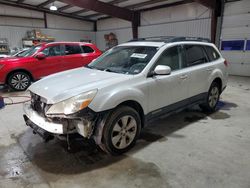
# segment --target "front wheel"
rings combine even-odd
[[[218,103],[220,96],[220,88],[218,83],[217,82],[213,82],[211,85],[209,90],[208,93],[206,100],[207,101],[203,104],[199,106],[205,111],[208,112],[214,112],[216,109],[216,107]]]
[[[15,72],[11,74],[8,79],[8,84],[10,88],[16,91],[23,91],[27,89],[30,85],[31,83],[31,79],[29,75],[27,73],[23,72]]]
[[[103,147],[102,149],[107,152],[113,155],[118,155],[123,153],[127,151],[135,145],[137,139],[138,139],[141,129],[141,120],[139,115],[137,111],[134,109],[130,107],[126,106],[117,107],[107,120],[104,126],[103,131],[103,140],[102,138]]]

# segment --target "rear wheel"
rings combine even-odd
[[[31,82],[31,78],[27,73],[23,72],[15,72],[11,74],[8,79],[8,83],[9,87],[16,91],[23,91],[25,90],[30,86]]]
[[[216,107],[218,103],[220,96],[220,88],[218,83],[217,82],[213,82],[210,87],[206,100],[207,101],[203,104],[199,106],[205,111],[208,112],[214,112],[216,109]]]
[[[110,116],[104,126],[103,131],[103,139],[102,141],[103,145],[102,149],[107,152],[113,155],[116,155],[121,154],[127,151],[135,145],[137,139],[138,139],[141,129],[141,122],[140,117],[137,111],[130,107],[126,106],[121,106],[114,110],[114,111]]]

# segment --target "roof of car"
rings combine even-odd
[[[131,40],[126,43],[119,45],[122,46],[147,46],[160,47],[166,44],[172,43],[175,42],[189,42],[206,43],[206,44],[211,43],[210,40],[211,39],[196,37],[182,37],[164,36],[159,36],[161,37],[156,37],[140,38]]]
[[[83,44],[81,45],[87,44],[91,44],[93,43],[81,42],[49,42],[51,43],[47,43],[44,45],[58,44]]]

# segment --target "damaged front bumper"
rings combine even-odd
[[[37,133],[44,138],[48,135],[63,135],[67,134],[78,133],[81,135],[86,138],[90,138],[92,135],[94,128],[96,120],[97,120],[98,114],[88,109],[86,109],[75,114],[70,116],[60,117],[47,117],[40,114],[33,109],[32,108],[30,103],[25,103],[23,107],[24,113],[23,117],[27,125],[31,127],[35,133]]]

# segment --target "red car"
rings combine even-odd
[[[21,54],[21,57],[15,57],[5,58],[0,60],[0,84],[7,84],[13,89],[18,91],[22,91],[27,89],[32,82],[48,75],[62,71],[79,67],[89,64],[93,59],[95,59],[103,53],[94,45],[90,43],[74,42],[52,42],[54,43],[41,44],[33,47],[27,51]]]

